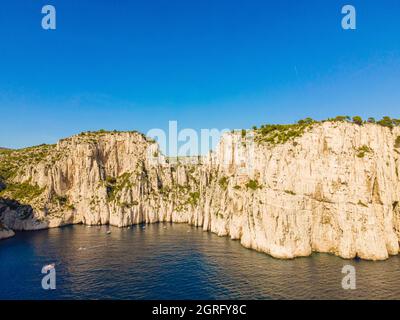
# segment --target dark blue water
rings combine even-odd
[[[182,224],[155,224],[122,229],[110,228],[113,233],[106,235],[107,227],[94,227],[76,226],[40,231],[18,233],[14,238],[0,241],[0,299],[301,299],[361,299],[400,299],[400,258],[395,257],[383,262],[349,261],[325,254],[315,254],[311,257],[286,261],[274,259],[264,254],[246,249],[237,242]],[[56,290],[48,291],[41,289],[42,266],[55,262],[56,274]],[[357,290],[342,290],[342,266],[350,264],[356,267]]]

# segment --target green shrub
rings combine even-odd
[[[65,206],[68,202],[68,198],[65,196],[59,196],[58,195],[54,196],[54,198],[55,202],[59,204],[61,206]]]
[[[106,178],[106,183],[112,185],[114,185],[117,181],[118,180],[114,177],[108,176]]]
[[[218,182],[221,188],[223,189],[227,189],[228,185],[228,177],[224,177],[220,178]]]
[[[377,123],[382,126],[390,128],[393,128],[394,126],[393,120],[390,117],[386,116],[384,117],[379,121]]]
[[[329,118],[328,121],[337,122],[346,122],[350,121],[350,117],[348,116],[337,116],[334,118]]]
[[[316,122],[316,121],[309,117],[306,118],[298,121],[298,124],[302,125],[307,124],[311,124]]]
[[[395,148],[400,148],[400,136],[398,136],[395,141]]]
[[[106,180],[106,184],[107,200],[110,202],[115,200],[119,200],[119,195],[118,197],[119,192],[123,190],[125,188],[131,188],[133,185],[130,180],[132,174],[130,172],[126,172],[117,178],[111,177],[107,177]]]
[[[246,186],[247,188],[252,190],[256,190],[260,188],[261,188],[261,187],[258,182],[257,180],[249,180],[246,184]]]
[[[189,194],[189,198],[188,203],[194,206],[197,205],[198,202],[200,197],[200,193],[198,192],[192,192]]]
[[[361,158],[365,158],[363,157],[368,153],[372,153],[373,151],[372,149],[365,145],[363,145],[363,146],[357,149],[357,157]]]
[[[121,207],[129,209],[130,208],[134,206],[136,206],[140,203],[137,201],[132,201],[131,203],[125,202],[122,203],[118,205],[122,206]]]
[[[363,121],[361,117],[359,116],[355,116],[352,118],[353,122],[354,123],[358,125],[362,125],[363,123]]]

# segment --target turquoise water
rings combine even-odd
[[[215,235],[184,224],[155,224],[129,228],[87,227],[82,225],[32,232],[21,232],[11,239],[0,241],[0,299],[320,299],[400,299],[400,258],[395,256],[384,262],[372,262],[356,260],[349,261],[325,254],[315,254],[310,257],[282,261],[242,247],[239,242]],[[43,290],[41,286],[41,268],[48,263],[55,263],[56,275],[56,290]],[[342,266],[350,264],[356,267],[356,290],[342,290]]]

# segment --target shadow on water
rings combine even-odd
[[[130,228],[90,227],[79,225],[33,232],[20,232],[13,238],[0,242],[0,299],[212,299],[379,299],[400,298],[400,258],[396,256],[382,262],[373,262],[357,260],[345,260],[326,254],[315,254],[310,257],[291,260],[278,260],[261,253],[242,247],[238,241],[233,241],[185,224],[159,224],[134,226]],[[41,289],[42,266],[54,262],[57,274],[57,288],[51,292]],[[357,274],[357,290],[343,290],[341,284],[343,278],[342,267],[348,264],[355,266]]]

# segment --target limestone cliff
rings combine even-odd
[[[346,258],[360,257],[365,259],[380,260],[399,253],[400,225],[400,162],[399,127],[389,128],[375,124],[358,125],[353,123],[328,121],[283,129],[271,128],[225,134],[214,152],[197,163],[183,160],[171,163],[161,154],[156,143],[136,132],[107,132],[85,133],[62,140],[56,145],[46,145],[20,150],[0,151],[0,171],[5,189],[0,192],[0,218],[3,225],[12,230],[30,230],[79,223],[91,225],[106,224],[122,227],[134,224],[162,221],[189,223],[218,234],[239,240],[246,247],[264,252],[278,258],[291,258],[309,255],[313,252],[328,252]]]

